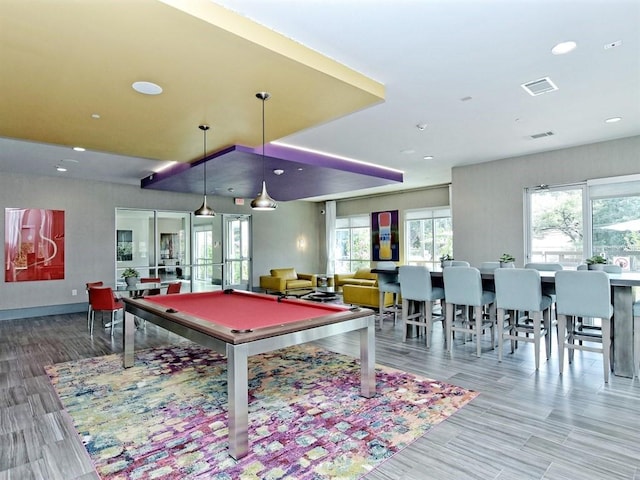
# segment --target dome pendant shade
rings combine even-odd
[[[194,211],[194,216],[199,217],[212,217],[216,215],[214,210],[207,205],[206,192],[207,181],[206,172],[206,134],[210,127],[207,125],[200,125],[199,127],[203,132],[204,139],[203,158],[204,177],[203,192],[203,203],[201,207]]]
[[[264,211],[271,211],[277,209],[277,203],[267,192],[266,188],[265,173],[265,101],[270,98],[270,94],[267,92],[256,92],[256,97],[262,101],[262,166],[263,170],[262,179],[262,191],[251,203],[251,207],[253,210]]]
[[[263,179],[262,186],[262,190],[260,194],[251,202],[251,208],[255,210],[266,211],[273,210],[277,208],[277,204],[275,200],[270,197],[266,189],[266,184]]]
[[[197,217],[212,217],[216,215],[215,211],[207,205],[206,199],[206,195],[205,194],[204,199],[202,206],[195,211],[194,210],[194,215]]]

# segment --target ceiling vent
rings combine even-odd
[[[530,138],[535,139],[537,139],[552,136],[554,135],[554,132],[550,131],[546,131],[548,132],[544,132],[536,134],[531,135]]]
[[[558,87],[553,83],[549,77],[545,77],[540,79],[526,83],[521,85],[531,96],[535,96],[543,94],[549,92],[553,91],[558,90]]]

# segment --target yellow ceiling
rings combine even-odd
[[[120,0],[1,0],[0,5],[0,136],[68,146],[79,145],[91,150],[163,160],[191,161],[202,157],[202,132],[196,127],[204,123],[212,126],[207,139],[208,153],[235,144],[254,146],[262,144],[261,103],[254,95],[259,91],[269,91],[273,97],[265,104],[266,141],[274,140],[379,103],[384,100],[384,88],[381,84],[268,29],[207,0]],[[163,87],[164,92],[156,97],[138,94],[130,87],[134,81],[151,81]]]

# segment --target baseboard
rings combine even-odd
[[[34,307],[24,308],[18,309],[0,310],[0,321],[5,320],[12,320],[16,319],[38,317],[43,316],[86,312],[88,308],[87,302],[82,303],[68,304]]]

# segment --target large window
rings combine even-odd
[[[602,254],[611,263],[619,264],[623,269],[634,270],[640,270],[640,179],[638,175],[613,179],[605,179],[587,182],[592,212],[592,254]]]
[[[407,211],[405,215],[405,263],[412,265],[423,265],[434,271],[440,269],[440,257],[447,254],[452,255],[452,222],[450,208],[436,208]]]
[[[371,255],[370,219],[368,215],[356,216],[337,218],[336,223],[335,263],[334,268],[335,273],[346,273],[356,271],[358,268],[369,267]]]
[[[616,263],[628,270],[640,270],[640,176],[635,176],[590,180],[585,184],[557,187],[535,187],[526,190],[527,219],[527,261],[538,262],[558,262],[569,268],[574,268],[588,257],[597,254],[605,256],[610,263]]]
[[[528,245],[527,262],[559,263],[566,267],[574,268],[583,261],[588,250],[588,241],[585,237],[585,224],[588,220],[584,201],[585,191],[584,185],[553,187],[544,186],[527,189],[528,223],[528,232],[527,241]]]

